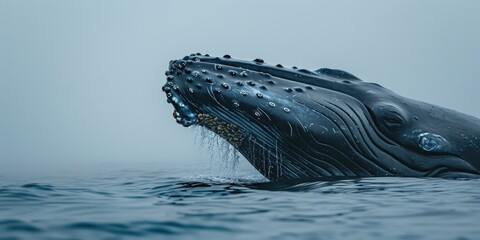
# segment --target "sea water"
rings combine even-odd
[[[153,168],[116,170],[108,169],[87,171],[81,174],[27,178],[0,176],[0,239],[230,239],[459,239],[480,239],[480,180],[452,180],[433,178],[398,178],[390,177],[298,182],[293,181],[270,183],[259,175],[237,170],[239,156],[228,149],[228,145],[213,137],[204,148],[208,158],[208,153],[215,155],[197,165],[199,172],[170,168],[160,164]]]
[[[368,178],[332,181],[269,183],[260,178],[226,178],[214,176],[185,177],[181,172],[143,171],[119,171],[101,177],[91,176],[87,179],[58,178],[32,182],[21,182],[3,178],[0,182],[0,239],[244,239],[480,239],[480,180],[458,180],[406,178]]]

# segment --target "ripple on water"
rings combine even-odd
[[[139,237],[143,239],[165,237],[176,239],[206,238],[213,239],[347,239],[478,239],[480,232],[477,222],[480,217],[480,180],[460,180],[400,178],[330,179],[302,182],[289,181],[273,183],[265,182],[261,179],[202,176],[194,178],[178,178],[140,172],[129,175],[122,173],[117,176],[93,178],[88,181],[54,181],[42,183],[5,184],[0,187],[0,238],[25,239],[111,239]]]

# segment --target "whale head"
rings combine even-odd
[[[444,108],[403,97],[377,84],[363,81],[351,74],[340,70],[323,68],[313,71],[267,64],[261,59],[246,61],[233,59],[228,55],[221,57],[212,57],[208,55],[193,54],[182,59],[171,61],[166,72],[167,81],[162,90],[167,94],[167,101],[174,106],[174,117],[178,123],[186,127],[200,125],[219,135],[232,145],[261,173],[270,180],[327,177],[402,176],[415,176],[467,177],[478,175],[480,166],[480,121],[476,118]]]

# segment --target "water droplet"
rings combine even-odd
[[[257,58],[253,60],[254,62],[259,63],[264,63],[264,60],[259,58]]]
[[[238,81],[237,80],[236,85],[241,86],[245,85],[244,84],[243,82]]]
[[[247,82],[247,84],[251,86],[255,86],[255,82],[254,82],[250,80],[250,81]]]
[[[192,70],[187,68],[183,71],[187,74],[191,74]]]
[[[198,62],[200,62],[200,59],[198,57],[194,57],[193,60],[193,61]]]
[[[196,55],[198,56],[202,56],[200,55],[202,54],[197,52]]]
[[[280,64],[277,64],[276,67],[282,68],[284,67]]]
[[[221,90],[218,88],[217,87],[214,91],[216,92],[214,93],[221,93]]]
[[[217,77],[220,78],[224,78],[224,75],[221,74],[217,74]]]
[[[241,71],[239,75],[243,77],[247,77],[249,75],[245,72],[247,71],[242,71],[242,73]]]
[[[294,66],[291,68],[297,70],[299,68],[295,66]]]
[[[168,81],[171,81],[175,78],[171,75],[168,75],[167,78]]]
[[[288,113],[289,111],[290,113],[290,109],[286,107],[284,107],[283,110]]]
[[[191,83],[192,81],[193,83],[193,79],[191,77],[187,77],[187,81]]]
[[[224,55],[223,57],[229,59],[231,58],[231,56],[227,54],[228,55]]]
[[[269,102],[268,104],[269,106],[274,108],[275,106],[276,108],[276,104],[273,102]]]
[[[200,71],[203,73],[206,74],[207,72],[208,71],[204,69]]]
[[[229,89],[229,85],[227,83],[223,83],[221,84],[223,88],[228,89]]]
[[[285,91],[288,92],[293,92],[293,89],[289,88],[285,88]]]
[[[262,116],[261,115],[259,112],[255,112],[254,115],[258,117]]]
[[[235,74],[236,76],[237,72],[232,70],[229,70],[228,72],[229,74],[234,76]]]
[[[217,65],[216,63],[215,68],[217,70],[221,70],[224,68],[220,65]]]
[[[311,90],[313,90],[313,87],[309,86],[306,86],[306,89]]]
[[[171,93],[167,93],[167,98],[171,98],[172,96],[172,94]]]
[[[172,90],[178,91],[179,89],[180,88],[176,85],[175,84],[172,88],[174,89]]]
[[[173,85],[173,82],[168,82],[167,84],[171,87],[173,87],[174,83]]]
[[[196,87],[197,89],[201,89],[202,88],[201,84],[197,84]]]
[[[207,77],[206,79],[205,77],[205,81],[208,83],[213,83],[214,82],[211,78]]]
[[[188,90],[190,93],[194,93],[194,90],[192,88],[188,88]]]
[[[192,76],[197,77],[199,76],[199,72],[197,71],[193,71],[191,74]]]
[[[267,87],[263,85],[259,87],[261,88],[259,89],[267,90]]]
[[[263,94],[259,93],[258,93],[255,95],[259,98],[263,98]]]
[[[237,102],[233,102],[233,104],[235,107],[239,107],[241,105]]]
[[[246,91],[242,90],[241,89],[240,94],[243,96],[247,96],[248,94]]]
[[[266,82],[273,85],[274,83],[275,85],[275,81],[271,80],[269,80]]]

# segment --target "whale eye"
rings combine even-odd
[[[399,130],[403,126],[405,125],[405,121],[403,117],[398,112],[388,111],[384,113],[382,117],[383,121],[383,123],[388,129],[393,130]]]
[[[402,111],[400,107],[388,104],[379,104],[374,107],[370,110],[376,120],[377,126],[382,129],[388,133],[394,132],[403,129],[407,123],[406,114]]]

